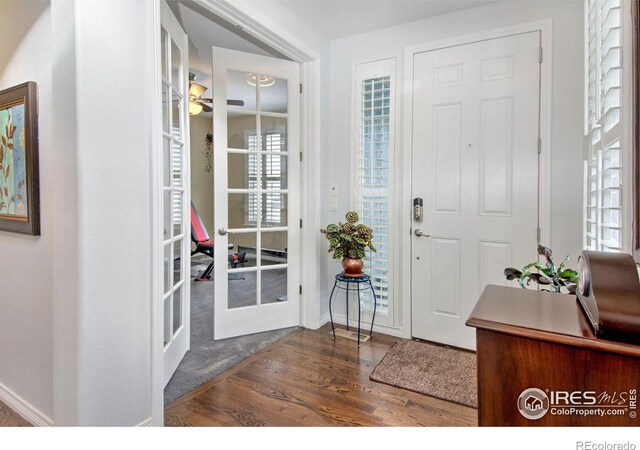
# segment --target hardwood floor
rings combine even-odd
[[[165,425],[171,426],[477,426],[477,411],[471,408],[369,380],[370,374],[397,339],[379,334],[358,349],[354,341],[340,338],[334,342],[330,334],[330,324],[318,330],[298,330],[249,358],[168,406],[165,411]]]
[[[2,402],[0,402],[0,427],[31,427],[32,425],[12,410],[5,404]]]

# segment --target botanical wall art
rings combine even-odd
[[[22,233],[36,236],[40,234],[39,198],[38,148],[37,85],[33,81],[0,91],[0,230]]]

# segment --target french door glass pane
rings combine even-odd
[[[275,78],[269,75],[260,75],[261,79],[260,88],[260,106],[262,111],[281,113],[287,113],[288,95],[288,83],[286,79]]]
[[[288,231],[274,231],[272,232],[261,232],[261,266],[264,266],[278,264],[287,264]]]
[[[242,106],[231,105],[229,109],[240,110],[257,110],[257,90],[254,79],[254,74],[229,70],[227,73],[227,100],[232,100],[245,102]]]
[[[247,154],[247,153],[230,153],[228,155],[228,185],[229,189],[257,189],[258,161],[258,153]]]
[[[172,185],[179,188],[183,186],[182,161],[184,150],[184,145],[174,140],[173,143],[172,159],[171,160],[170,170],[172,174]]]
[[[287,118],[275,117],[271,117],[262,115],[260,118],[261,122],[261,132],[263,137],[263,141],[261,147],[262,151],[279,152],[283,152],[287,151]]]
[[[230,232],[228,234],[229,238],[228,242],[234,246],[233,249],[229,250],[229,259],[228,263],[231,270],[238,268],[251,268],[257,266],[256,252],[257,244],[257,235],[255,232],[243,233],[236,233]],[[240,254],[244,253],[244,262],[234,259],[233,255],[237,253]]]
[[[163,235],[165,241],[171,237],[171,212],[170,214],[171,208],[171,191],[164,191],[163,195],[164,199],[163,205],[164,205],[163,215],[164,215],[163,219],[164,225],[164,233]]]
[[[181,90],[181,52],[179,48],[176,44],[172,38],[171,43],[171,82],[174,87]]]
[[[252,272],[228,273],[228,309],[233,309],[257,305],[257,293],[256,289],[258,271],[250,271]]]
[[[163,186],[168,187],[170,186],[170,171],[171,165],[170,163],[171,159],[170,138],[163,138]]]
[[[279,154],[262,155],[262,190],[287,189],[287,156]]]
[[[277,269],[261,270],[261,297],[260,304],[268,304],[288,301],[287,300],[287,268],[281,268]]]
[[[172,90],[172,133],[173,137],[181,140],[181,113],[180,115],[181,107],[181,98]]]
[[[161,29],[161,70],[162,76],[166,79],[168,79],[168,71],[167,56],[168,48],[167,41],[168,39],[167,32],[163,26]]]
[[[170,342],[171,338],[171,324],[170,320],[171,320],[170,316],[171,308],[171,296],[168,296],[164,301],[164,344],[165,346]]]
[[[255,228],[258,218],[258,193],[232,193],[228,195],[228,229],[249,228]]]
[[[173,333],[175,334],[182,324],[182,303],[183,305],[182,296],[182,286],[174,290],[173,297]]]
[[[173,281],[174,285],[181,281],[183,277],[183,262],[181,250],[181,246],[182,240],[176,240],[173,245],[174,247],[173,258],[173,262],[174,272]]]
[[[245,114],[232,111],[228,111],[227,118],[227,146],[231,149],[258,150],[256,132],[256,116],[252,114]]]
[[[168,85],[163,82],[162,85],[162,102],[163,130],[165,133],[169,133],[169,89]]]
[[[261,223],[263,228],[278,227],[282,227],[287,226],[287,194],[275,193],[262,193],[262,218]]]
[[[171,287],[170,281],[171,253],[171,246],[167,244],[164,248],[164,260],[163,258],[164,264],[163,263],[164,271],[163,269],[164,276],[164,294],[168,293]]]

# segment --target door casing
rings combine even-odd
[[[415,54],[435,50],[535,31],[540,31],[541,36],[542,56],[540,79],[540,134],[541,139],[539,201],[540,242],[550,242],[550,220],[551,124],[552,72],[552,20],[543,20],[479,33],[475,33],[454,38],[407,47],[404,53],[404,80],[403,117],[404,122],[403,137],[404,144],[400,149],[404,184],[400,185],[402,202],[398,207],[397,213],[401,219],[402,240],[401,247],[402,256],[401,269],[401,292],[409,295],[401,294],[402,322],[402,337],[410,339],[412,335],[411,322],[411,275],[412,253],[410,232],[413,228],[411,213],[412,160],[413,110],[413,62]]]

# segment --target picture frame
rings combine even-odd
[[[27,82],[22,84],[0,91],[0,230],[36,236],[40,236],[40,215],[38,145],[38,112],[37,83]]]

